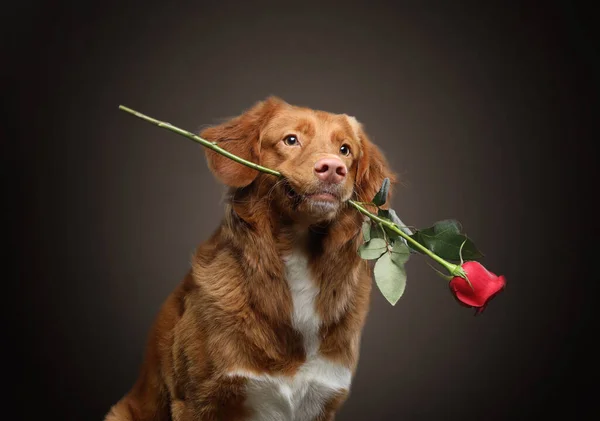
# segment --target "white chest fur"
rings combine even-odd
[[[315,300],[319,292],[318,287],[311,277],[306,257],[299,253],[295,253],[285,259],[287,280],[291,293],[294,307],[292,317],[294,327],[302,334],[307,358],[305,362],[294,376],[278,376],[256,374],[243,371],[233,372],[229,374],[248,378],[246,405],[252,409],[253,414],[252,421],[313,421],[321,412],[325,403],[336,391],[349,389],[351,380],[351,371],[346,367],[327,360],[319,355],[319,329],[322,322],[315,310]]]

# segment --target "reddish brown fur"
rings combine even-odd
[[[109,412],[106,421],[178,420],[245,420],[250,413],[244,406],[244,380],[225,376],[229,370],[243,369],[259,373],[293,374],[305,360],[302,337],[291,325],[292,301],[285,279],[282,257],[300,244],[309,258],[310,269],[321,290],[315,306],[322,319],[320,354],[355,370],[359,353],[360,336],[368,309],[371,286],[371,268],[357,254],[362,216],[352,208],[342,205],[335,214],[321,220],[312,217],[298,218],[299,211],[283,190],[283,184],[273,176],[257,172],[207,150],[208,165],[218,179],[232,187],[223,223],[208,240],[196,249],[190,272],[164,303],[149,336],[145,358],[138,380],[131,390]],[[244,158],[281,171],[290,181],[296,191],[311,191],[314,187],[313,165],[316,157],[335,154],[342,140],[351,146],[352,156],[343,158],[348,168],[348,189],[342,193],[361,201],[368,201],[375,195],[384,177],[394,178],[382,154],[369,140],[361,127],[353,118],[292,106],[276,98],[269,98],[234,119],[203,131],[201,136]],[[348,393],[340,392],[329,401],[319,421],[331,420]],[[294,129],[304,143],[299,150],[283,148],[279,141]]]

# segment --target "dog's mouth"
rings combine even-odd
[[[337,186],[326,186],[328,185],[320,186],[313,190],[301,193],[294,189],[289,181],[284,181],[284,189],[288,198],[296,204],[298,204],[304,201],[319,202],[324,202],[333,204],[341,202],[341,195]]]
[[[326,192],[318,192],[305,195],[305,198],[310,200],[317,201],[334,202],[338,202],[339,198],[335,195],[329,192],[324,191]]]

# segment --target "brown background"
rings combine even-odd
[[[538,7],[524,3],[456,2],[421,2],[418,8],[389,3],[229,2],[107,2],[39,3],[23,1],[4,11],[3,35],[5,95],[12,109],[4,129],[8,208],[14,216],[6,221],[11,239],[7,279],[4,350],[12,357],[5,370],[20,369],[18,374],[2,376],[16,394],[14,405],[27,420],[40,413],[66,420],[99,420],[135,381],[148,328],[160,304],[186,272],[193,247],[207,238],[221,220],[223,190],[208,172],[200,146],[119,112],[120,103],[193,131],[237,113],[272,93],[294,104],[356,115],[407,183],[397,192],[393,206],[405,222],[422,228],[442,218],[457,218],[484,253],[487,268],[507,276],[508,288],[479,319],[455,304],[444,284],[418,255],[409,263],[406,295],[392,308],[374,288],[371,311],[364,334],[362,357],[350,398],[337,420],[509,420],[555,412],[579,419],[591,402],[591,355],[597,353],[586,343],[592,334],[590,286],[594,279],[584,277],[584,244],[595,223],[586,217],[591,205],[582,183],[595,173],[589,142],[596,100],[593,76],[598,50],[591,38],[589,14],[567,2]]]

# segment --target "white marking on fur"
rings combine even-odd
[[[229,376],[240,376],[248,379],[246,405],[255,410],[251,421],[312,421],[320,414],[326,401],[337,391],[349,389],[352,375],[350,369],[342,365],[330,361],[318,355],[320,343],[319,332],[321,321],[315,309],[315,300],[320,290],[311,277],[307,259],[303,254],[296,252],[285,259],[287,280],[291,292],[294,308],[292,316],[293,325],[303,336],[307,359],[294,376],[257,374],[242,370],[230,372]]]
[[[255,412],[250,421],[312,421],[320,414],[327,399],[337,391],[349,389],[351,381],[351,371],[345,367],[327,360],[321,357],[316,357],[304,364],[294,376],[256,374],[242,370],[230,372],[229,376],[239,376],[248,379],[246,405]]]
[[[303,335],[305,352],[308,358],[316,354],[320,345],[319,334],[319,330],[321,323],[320,316],[316,313],[315,304],[315,300],[319,292],[319,288],[311,278],[309,271],[308,260],[303,254],[296,252],[285,259],[286,267],[286,277],[291,293],[293,304],[293,313],[292,318],[293,326]]]

